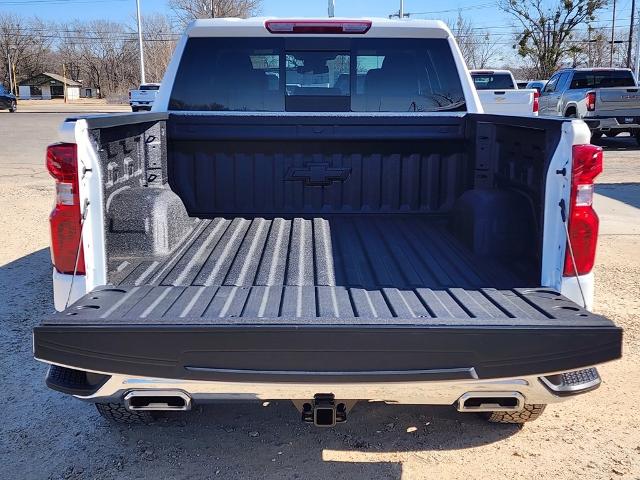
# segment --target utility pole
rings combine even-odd
[[[632,50],[633,38],[633,34],[635,19],[635,0],[632,0],[631,5],[631,13],[629,31],[627,50],[627,68],[631,67]]]
[[[136,0],[137,12],[138,41],[139,45],[140,74],[141,82],[142,84],[146,83],[145,74],[144,59],[143,44],[143,40],[141,23],[140,4],[140,0]]]
[[[14,60],[12,67],[13,69],[14,91],[15,89],[14,93],[16,97],[19,96],[19,90],[17,82],[16,65]]]
[[[14,91],[14,85],[12,73],[12,65],[9,51],[8,47],[7,52],[8,70],[9,76],[10,90],[12,94]]]
[[[400,0],[399,13],[399,18],[402,19],[404,18],[404,1],[402,0]]]
[[[333,18],[335,15],[335,0],[328,0],[328,16],[329,18]]]
[[[615,43],[614,45],[615,31],[616,7],[616,0],[613,0],[613,4],[612,25],[611,41],[610,50],[610,65],[608,66],[612,67],[613,65],[613,58]]]
[[[64,103],[67,103],[67,91],[66,72],[66,67],[64,63],[63,64],[63,91]]]
[[[588,57],[587,62],[588,63],[587,67],[591,68],[592,64],[592,49],[591,42],[592,42],[591,38],[592,28],[591,24],[588,24],[588,46],[587,44],[588,49],[587,53]]]
[[[636,83],[638,83],[638,78],[640,74],[640,27],[636,30],[638,31],[636,40],[635,59],[635,66],[634,71],[635,75]]]

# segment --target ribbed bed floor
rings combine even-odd
[[[474,255],[447,230],[446,219],[414,215],[400,216],[360,215],[309,219],[225,219],[201,220],[195,229],[168,258],[141,259],[137,258],[115,259],[110,266],[112,284],[127,286],[153,285],[182,286],[335,286],[379,289],[387,287],[403,289],[424,288],[510,288],[536,285],[535,279],[525,278],[517,273],[521,268]]]

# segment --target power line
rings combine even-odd
[[[475,5],[474,5],[463,8],[465,9],[459,8],[442,10],[421,12],[408,12],[404,14],[410,16],[419,15],[426,15],[442,13],[458,12],[474,9],[478,9],[491,8],[496,6],[495,2],[488,3]]]
[[[39,4],[78,4],[101,3],[100,1],[92,0],[11,0],[2,2],[2,5],[17,6]],[[114,2],[124,2],[129,0],[108,0]]]

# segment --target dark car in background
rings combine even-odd
[[[525,88],[530,89],[534,89],[538,91],[539,94],[545,86],[547,82],[547,80],[536,80],[528,82]]]
[[[11,93],[7,91],[1,84],[0,86],[0,110],[4,110],[7,109],[11,112],[15,112],[17,108],[17,100],[15,96]]]

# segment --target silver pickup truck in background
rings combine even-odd
[[[623,132],[630,132],[640,143],[640,91],[630,69],[610,68],[592,68],[588,69],[564,69],[557,72],[552,76],[540,94],[540,114],[573,118],[581,118],[587,122],[595,139],[603,135],[613,137]]]

